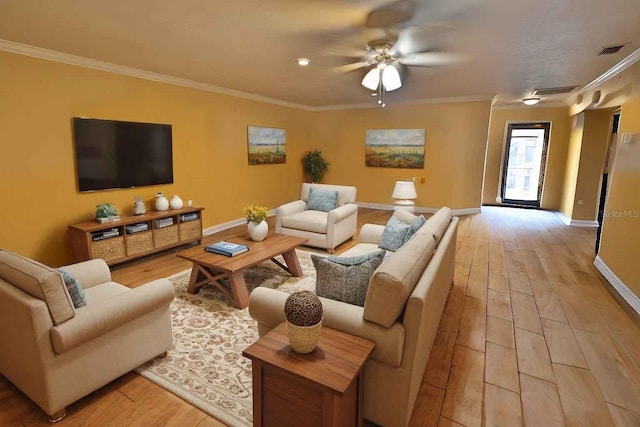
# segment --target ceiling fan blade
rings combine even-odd
[[[393,54],[406,55],[417,52],[422,52],[433,49],[437,46],[442,45],[446,34],[451,32],[452,28],[449,24],[432,24],[406,27],[399,33],[397,41],[393,47]]]
[[[337,67],[335,67],[332,69],[334,72],[339,74],[352,72],[368,66],[371,65],[367,62],[361,61],[360,62],[342,65]]]
[[[398,60],[402,65],[424,67],[443,66],[456,64],[464,61],[465,59],[462,55],[444,52],[424,52],[418,53],[410,54]]]
[[[413,16],[415,5],[413,0],[399,0],[374,10],[369,13],[367,17],[366,24],[367,27],[378,28],[386,28],[391,27],[399,23],[409,20]]]

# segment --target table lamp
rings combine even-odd
[[[413,181],[396,181],[394,189],[392,194],[392,198],[396,199],[395,204],[395,209],[401,207],[413,212],[415,207],[415,203],[412,199],[416,199],[417,195]]]

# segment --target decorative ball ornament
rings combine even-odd
[[[321,302],[317,296],[313,292],[307,291],[301,291],[290,294],[285,303],[285,315],[288,322],[297,326],[311,326],[316,324],[322,320],[323,310]]]
[[[290,294],[285,303],[285,311],[286,323],[290,344],[293,351],[302,354],[306,354],[311,352],[315,349],[320,336],[323,312],[322,304],[320,300],[313,292],[307,291],[301,291]]]

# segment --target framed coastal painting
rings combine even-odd
[[[365,142],[365,165],[373,167],[406,168],[424,168],[425,133],[425,129],[378,129],[376,130],[367,130]]]
[[[285,129],[252,126],[248,126],[248,165],[274,164],[286,163],[286,133]]]

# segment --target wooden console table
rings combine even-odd
[[[318,347],[311,353],[304,355],[293,352],[290,347],[285,324],[283,323],[262,337],[256,342],[243,351],[243,355],[252,360],[253,392],[253,426],[363,426],[363,365],[375,347],[373,342],[322,326]]]
[[[193,207],[188,207],[180,209],[163,211],[152,211],[146,214],[120,218],[118,221],[101,223],[93,221],[70,225],[68,226],[74,262],[79,262],[99,258],[103,259],[110,265],[127,261],[173,247],[193,242],[201,243],[203,237],[202,228],[202,214],[203,208]],[[130,226],[146,224],[146,229],[135,229]]]

